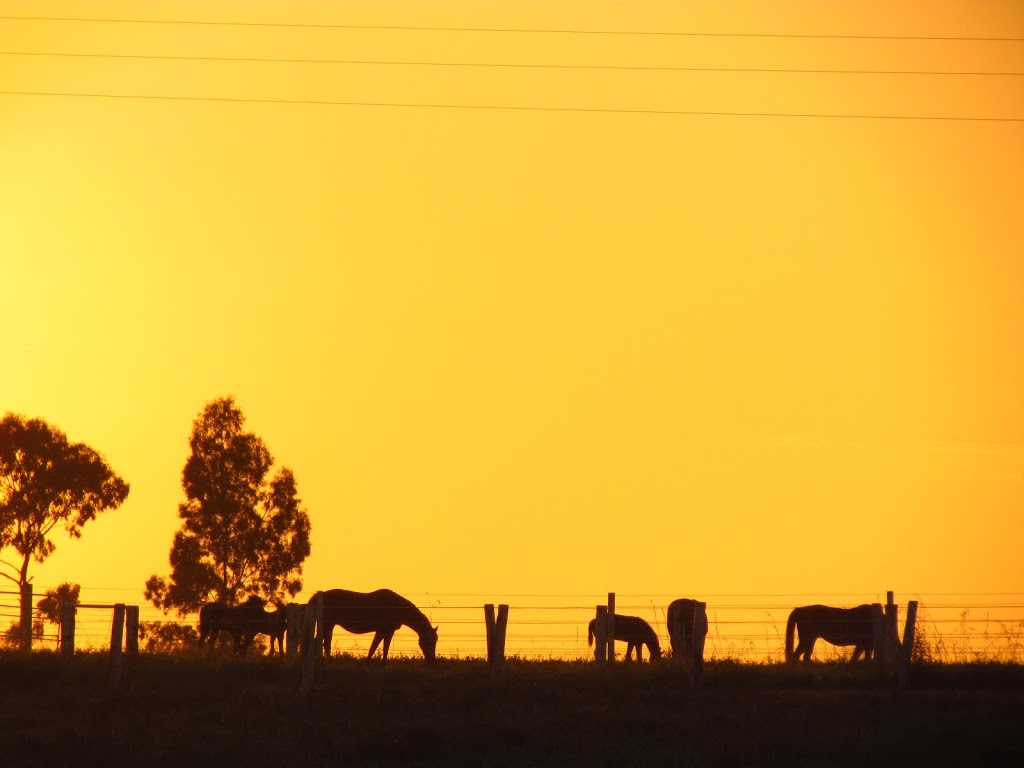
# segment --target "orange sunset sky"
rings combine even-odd
[[[30,570],[39,591],[68,579],[83,584],[83,598],[140,602],[146,577],[167,573],[191,425],[207,401],[230,394],[281,465],[292,468],[313,526],[302,599],[318,588],[391,588],[409,595],[608,592],[663,594],[1024,592],[1024,6],[1016,2],[501,2],[124,2],[0,0],[0,409],[42,418],[98,450],[131,485],[130,498]]]

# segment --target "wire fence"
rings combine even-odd
[[[588,625],[599,605],[607,605],[608,593],[594,594],[406,594],[439,630],[438,656],[452,658],[481,658],[486,656],[486,635],[483,606],[488,603],[510,605],[505,650],[507,656],[533,660],[573,660],[593,658],[593,650],[588,642]],[[664,653],[669,649],[666,609],[675,597],[688,596],[707,602],[709,629],[705,647],[706,660],[731,660],[749,663],[779,662],[785,659],[786,619],[795,606],[819,603],[843,607],[885,601],[885,597],[874,594],[750,594],[706,595],[616,594],[616,614],[641,617],[655,630]],[[945,663],[986,662],[1024,663],[1024,593],[896,594],[901,637],[907,600],[919,601],[915,648],[924,659]],[[142,625],[177,623],[196,628],[198,616],[168,616],[143,600],[140,591],[82,587],[84,605],[77,611],[75,640],[77,649],[108,649],[112,626],[112,610],[100,606],[121,602],[139,606]],[[331,653],[366,655],[373,636],[352,634],[335,629]],[[393,656],[420,656],[416,633],[404,628],[395,635],[389,654]],[[0,592],[0,628],[12,626],[20,617],[18,593]],[[813,657],[823,660],[847,659],[853,650],[818,641]],[[59,641],[57,626],[44,621],[42,634],[33,637],[34,648],[56,649]],[[625,648],[621,642],[617,648],[620,659]]]

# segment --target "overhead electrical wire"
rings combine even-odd
[[[1024,38],[1013,37],[880,35],[756,33],[692,32],[637,30],[639,31],[548,28],[509,28],[438,26],[295,23],[150,19],[23,16],[0,16],[0,20],[128,24],[290,28],[339,29],[377,31],[405,31],[585,35],[655,36],[674,37],[745,38],[822,39],[964,42],[1024,42]]]
[[[8,56],[90,58],[126,60],[188,61],[207,62],[318,64],[345,65],[492,68],[528,69],[692,72],[760,73],[767,74],[911,75],[956,76],[1024,76],[1024,71],[972,71],[886,70],[788,68],[660,66],[514,63],[494,62],[465,62],[386,60],[286,58],[258,57],[186,56],[176,55],[6,51],[0,51],[0,55]]]
[[[580,113],[595,114],[635,114],[691,116],[841,119],[900,121],[946,121],[992,123],[1024,123],[1024,118],[959,116],[899,115],[840,113],[763,112],[605,108],[571,107],[553,107],[518,105],[385,102],[326,100],[177,96],[169,95],[1,90],[0,95],[143,100],[307,105],[318,106],[375,107],[463,110]]]
[[[357,101],[322,99],[292,99],[185,96],[96,92],[3,90],[0,95],[6,95],[264,104],[281,104],[419,109],[485,110],[606,114],[632,114],[824,119],[1020,123],[1024,118],[941,115],[906,115],[851,113],[778,112],[730,110],[715,111],[699,110],[604,108],[486,104],[463,104],[432,102]],[[715,72],[731,73],[920,76],[982,76],[1015,77],[1024,73],[1015,71],[900,70],[658,66],[426,61],[197,56],[55,52],[0,51],[0,55],[12,56],[63,57],[127,60],[317,64],[381,66],[456,67],[551,70],[607,71]],[[333,29],[444,32],[486,32],[523,34],[648,35],[679,37],[825,39],[964,41],[981,42],[1024,42],[1024,38],[803,34],[692,32],[460,27],[296,23],[288,24],[260,22],[22,16],[0,16],[0,20],[91,23]]]

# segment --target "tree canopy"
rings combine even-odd
[[[2,562],[13,574],[0,569],[0,574],[22,586],[29,582],[28,572],[31,559],[41,563],[56,549],[50,533],[58,526],[63,526],[72,538],[80,538],[82,527],[100,512],[121,506],[129,492],[129,485],[112,470],[95,450],[82,443],[70,443],[64,433],[40,419],[26,419],[20,415],[7,413],[0,422],[0,551],[10,546],[19,554],[20,562]]]
[[[154,575],[146,583],[145,596],[166,613],[173,609],[183,616],[214,599],[234,605],[244,594],[256,594],[275,602],[301,591],[302,563],[310,552],[310,520],[298,497],[294,474],[284,467],[269,477],[274,460],[261,438],[244,430],[244,417],[231,396],[210,401],[194,422],[190,442],[191,452],[181,476],[186,500],[179,505],[180,528],[175,534],[170,554],[171,575],[166,578]]]

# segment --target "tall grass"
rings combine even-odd
[[[927,609],[922,607],[918,613],[912,656],[915,661],[944,664],[987,663],[1024,664],[1024,620],[1017,622],[997,621],[998,633],[990,629],[992,622],[986,619],[981,622],[981,630],[971,619],[970,609],[965,609],[961,612],[954,633],[943,633],[937,623],[929,618]]]

